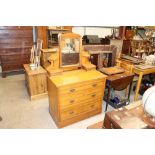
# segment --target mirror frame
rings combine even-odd
[[[60,58],[59,63],[60,61],[60,68],[66,68],[74,67],[78,68],[76,67],[81,67],[81,54],[82,42],[82,38],[79,34],[69,33],[64,33],[66,34],[61,34],[59,37],[59,46]],[[75,64],[71,65],[62,65],[62,50],[63,46],[62,48],[63,40],[65,39],[78,39],[79,41],[79,63],[74,65]]]

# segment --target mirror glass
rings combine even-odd
[[[79,65],[80,53],[80,39],[76,38],[64,38],[62,39],[61,50],[62,66],[75,65]]]

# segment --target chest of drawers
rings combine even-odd
[[[62,127],[81,120],[87,118],[96,114],[101,113],[102,108],[102,104],[103,94],[105,86],[106,76],[99,72],[95,70],[91,71],[78,70],[76,71],[72,71],[64,73],[61,75],[50,77],[48,78],[48,82],[49,104],[49,110],[51,115],[55,122],[58,127]]]
[[[6,74],[14,71],[18,71],[23,70],[23,64],[29,63],[30,61],[30,53],[33,42],[32,35],[32,26],[0,26],[0,64],[2,68],[2,77],[6,77]]]

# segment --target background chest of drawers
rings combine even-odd
[[[90,71],[78,70],[80,71],[72,71],[65,73],[62,75],[55,76],[51,77],[48,78],[48,82],[49,104],[49,110],[51,115],[55,122],[58,127],[62,127],[89,117],[99,113],[101,113],[102,107],[103,94],[105,86],[106,76],[96,70]]]
[[[2,68],[2,76],[5,77],[7,72],[8,73],[14,71],[18,71],[22,69],[23,69],[23,64],[29,63],[30,61],[30,50],[32,46],[33,42],[32,30],[32,26],[0,26],[0,64]]]

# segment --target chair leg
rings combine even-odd
[[[106,102],[105,113],[107,110],[108,106],[108,102]]]

